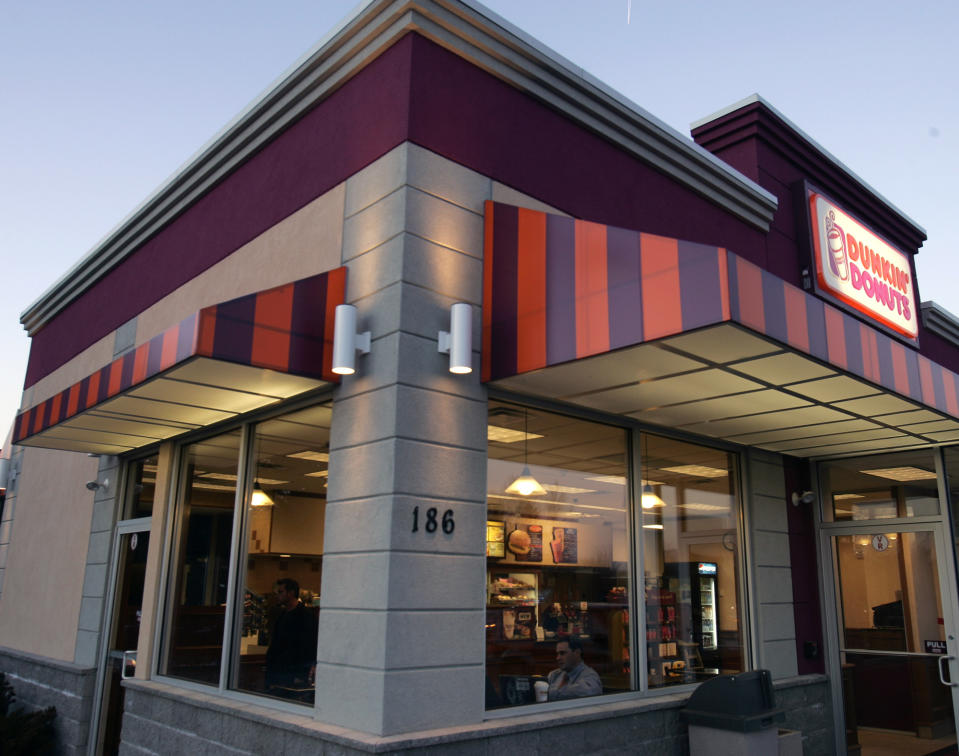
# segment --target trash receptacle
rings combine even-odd
[[[764,669],[738,674],[720,676],[707,681],[694,691],[681,714],[688,724],[690,756],[770,756],[778,753],[778,723],[784,719],[784,713],[776,705],[770,672]]]

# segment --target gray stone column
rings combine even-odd
[[[484,709],[485,640],[486,394],[479,381],[480,308],[482,279],[483,203],[490,195],[489,180],[411,144],[402,145],[347,181],[343,253],[348,268],[347,299],[358,308],[358,330],[372,330],[371,354],[358,358],[357,374],[344,379],[334,398],[317,673],[317,719],[380,736],[482,720]],[[449,329],[449,306],[458,300],[474,304],[474,372],[464,377],[448,373],[448,357],[437,352],[437,332]]]
[[[752,624],[757,646],[759,666],[770,670],[775,678],[796,676],[798,668],[796,653],[795,626],[788,530],[787,505],[782,459],[777,455],[752,449],[743,457],[748,467],[749,494],[747,499],[749,534],[754,577],[753,598],[759,620]]]

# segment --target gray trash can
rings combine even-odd
[[[720,676],[707,681],[695,690],[681,713],[688,725],[689,733],[690,756],[773,756],[779,752],[777,723],[784,719],[783,711],[777,708],[769,670],[757,670],[740,674]]]

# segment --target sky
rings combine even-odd
[[[0,372],[0,445],[18,410],[30,340],[19,322],[19,315],[209,140],[357,6],[355,0],[163,0],[120,1],[0,0],[0,344],[6,369]],[[888,0],[785,3],[733,0],[722,3],[649,0],[487,0],[486,6],[686,136],[691,124],[756,92],[928,233],[917,259],[919,296],[959,315],[959,293],[951,255],[959,241],[959,218],[948,186],[959,177],[959,97],[955,86],[959,63],[959,2],[935,0],[909,5]]]

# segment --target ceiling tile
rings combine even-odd
[[[686,402],[694,398],[705,398],[742,393],[761,389],[763,385],[718,369],[710,369],[651,381],[611,390],[580,395],[574,401],[601,410],[620,413],[628,413],[642,408]]]
[[[789,390],[804,395],[821,402],[835,402],[856,397],[866,397],[879,394],[878,389],[858,380],[845,376],[837,376],[820,380],[792,384],[788,386]]]
[[[129,391],[127,395],[200,407],[211,408],[239,414],[253,410],[277,401],[275,396],[258,394],[163,378],[148,382]]]
[[[818,423],[849,419],[849,415],[827,408],[813,406],[719,421],[711,423],[701,423],[684,427],[685,430],[695,433],[701,433],[712,436],[727,437],[732,435],[795,426],[802,426]]]
[[[959,431],[959,423],[949,420],[942,419],[937,421],[912,424],[902,426],[904,430],[913,433],[917,433],[925,435],[930,432],[953,431]]]
[[[782,352],[783,348],[735,326],[727,324],[665,339],[661,342],[694,356],[703,358],[719,363],[727,363],[767,354]]]
[[[113,399],[98,408],[101,413],[106,412],[118,413],[129,417],[147,420],[161,420],[168,419],[178,422],[188,423],[201,426],[210,424],[233,417],[232,413],[212,409],[193,407],[130,396],[122,396]]]
[[[887,428],[861,431],[809,438],[796,438],[773,443],[765,443],[761,445],[768,450],[786,452],[793,449],[802,448],[831,446],[878,439],[907,438],[909,435]]]
[[[731,441],[746,445],[755,445],[789,439],[810,438],[852,431],[875,429],[879,427],[876,424],[863,419],[853,419],[835,422],[773,430],[730,437]]]
[[[921,409],[912,411],[902,412],[885,415],[874,416],[874,420],[898,427],[906,424],[913,423],[926,422],[942,420],[942,415],[925,409]]]
[[[916,405],[891,394],[880,394],[873,397],[869,397],[842,402],[837,402],[832,405],[839,409],[846,410],[863,416],[870,417],[894,412],[918,409]]]
[[[671,424],[682,425],[694,422],[705,422],[790,408],[810,404],[801,399],[775,390],[767,389],[678,405],[656,408],[659,417]]]
[[[835,371],[813,360],[796,353],[784,353],[740,362],[729,366],[730,368],[775,385],[780,386],[794,382],[836,375]]]
[[[326,382],[271,370],[204,358],[196,358],[168,372],[164,376],[176,379],[282,398],[289,397],[322,386]]]

